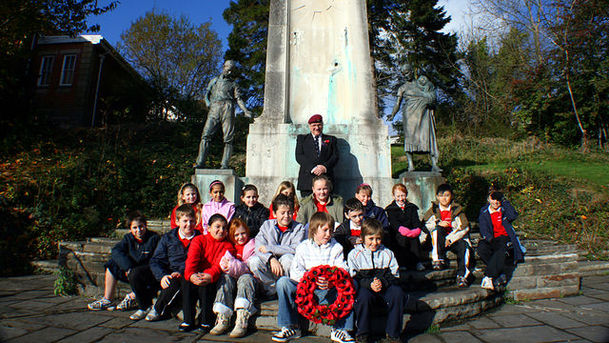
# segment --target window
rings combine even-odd
[[[44,87],[49,85],[53,65],[55,57],[53,56],[43,56],[41,62],[38,81],[38,86]]]
[[[63,60],[63,64],[60,83],[60,86],[71,86],[73,82],[75,66],[76,62],[76,55],[65,55]]]

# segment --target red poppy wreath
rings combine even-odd
[[[306,272],[297,286],[295,301],[297,305],[298,312],[306,318],[316,323],[320,323],[330,325],[334,325],[336,321],[347,316],[351,312],[354,302],[355,291],[352,280],[348,272],[341,268],[327,265],[321,265],[312,268]],[[314,292],[317,287],[316,281],[323,276],[328,282],[328,288],[336,287],[337,296],[333,304],[318,304]]]

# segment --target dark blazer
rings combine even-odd
[[[514,208],[507,199],[501,201],[502,215],[502,222],[503,226],[506,231],[514,249],[514,263],[524,262],[524,254],[522,247],[515,231],[511,223],[518,217],[518,214]],[[489,203],[482,207],[479,216],[479,227],[481,236],[489,242],[494,238],[494,233],[493,226],[489,209]]]
[[[321,138],[322,144],[319,158],[317,155],[314,138],[311,133],[304,135],[298,135],[295,154],[296,159],[300,166],[297,189],[300,190],[310,191],[312,187],[312,180],[314,176],[311,171],[314,167],[320,164],[325,166],[327,170],[326,174],[333,183],[334,179],[333,169],[338,160],[337,141],[336,137],[323,134]]]
[[[185,248],[180,240],[178,232],[179,228],[174,228],[162,236],[158,245],[150,261],[150,269],[155,277],[159,282],[163,277],[163,276],[171,274],[173,272],[178,272],[184,276],[185,264],[187,253],[192,241]],[[196,230],[194,232],[195,236],[201,235],[200,231]]]
[[[420,220],[418,214],[418,208],[415,204],[408,202],[405,205],[404,210],[400,209],[395,200],[385,208],[390,226],[388,242],[392,244],[389,246],[393,248],[400,247],[405,247],[409,246],[409,238],[402,236],[399,232],[399,227],[404,226],[410,229],[419,228],[424,231],[427,231],[424,224]]]
[[[250,208],[246,205],[242,203],[236,206],[235,207],[235,212],[233,218],[239,218],[243,219],[246,223],[250,231],[250,237],[255,237],[259,231],[260,226],[269,218],[270,211],[265,206],[258,202],[254,206],[253,208]]]

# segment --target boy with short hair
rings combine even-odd
[[[159,235],[155,232],[147,230],[147,220],[138,210],[128,214],[125,224],[130,230],[119,243],[112,248],[110,260],[105,265],[105,279],[104,296],[88,305],[89,310],[103,310],[111,307],[118,280],[129,283],[133,291],[125,296],[124,300],[115,308],[125,311],[138,307],[142,310],[146,310],[150,305],[156,290],[153,278],[149,268],[149,261],[159,241]]]
[[[364,206],[357,198],[351,198],[345,202],[344,211],[346,219],[334,232],[334,237],[338,243],[342,245],[344,254],[346,258],[355,245],[363,243],[360,237],[364,215]]]
[[[195,237],[201,234],[200,230],[195,230],[197,220],[195,211],[190,204],[183,204],[175,209],[175,214],[177,227],[168,232],[162,236],[158,245],[150,262],[150,268],[161,288],[161,291],[154,306],[146,316],[146,321],[155,321],[167,316],[173,310],[178,310],[181,306],[181,302],[182,298],[179,294],[181,283],[184,279],[185,264],[191,243]]]
[[[340,223],[343,219],[343,201],[342,197],[332,194],[333,186],[329,178],[325,175],[314,176],[312,183],[312,194],[302,199],[300,208],[296,220],[304,225],[308,223],[313,214],[317,212],[322,212],[329,213],[333,218],[336,223]]]
[[[289,197],[283,194],[278,194],[274,200],[272,205],[277,219],[272,219],[265,221],[262,225],[258,234],[255,239],[256,255],[251,257],[248,261],[248,265],[252,273],[261,283],[266,294],[271,295],[276,294],[275,283],[281,276],[287,275],[294,257],[295,249],[302,241],[306,239],[307,231],[301,223],[292,220],[292,214],[294,210],[294,203]]]
[[[472,274],[472,265],[474,261],[474,257],[473,252],[469,238],[469,223],[462,206],[453,201],[453,194],[452,187],[447,184],[443,184],[438,187],[436,194],[436,201],[433,201],[431,206],[425,214],[423,220],[432,237],[432,265],[434,270],[440,270],[445,269],[448,265],[446,256],[446,252],[450,250],[457,255],[457,283],[459,287],[468,287],[471,282]]]
[[[479,217],[479,221],[480,231],[482,238],[478,243],[478,253],[480,257],[486,264],[485,274],[480,287],[491,290],[500,290],[508,282],[504,273],[506,253],[513,248],[514,264],[524,261],[524,247],[522,247],[513,227],[512,222],[519,216],[514,208],[501,192],[492,190],[489,195],[488,200],[488,204],[482,207]]]

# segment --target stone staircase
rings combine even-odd
[[[524,243],[527,248],[526,262],[519,265],[509,273],[510,280],[505,294],[488,291],[479,287],[483,266],[482,261],[477,261],[476,280],[471,287],[464,289],[455,287],[456,264],[454,255],[448,254],[451,261],[449,269],[441,271],[401,271],[401,282],[410,297],[404,322],[408,331],[423,331],[431,326],[473,317],[501,304],[506,296],[518,300],[531,300],[566,296],[579,294],[581,274],[579,267],[586,264],[581,260],[575,245],[558,245],[548,241],[529,241]],[[99,296],[103,292],[104,276],[104,263],[108,260],[111,249],[120,238],[90,238],[84,241],[60,242],[59,264],[67,266],[74,271],[80,281],[80,294],[93,297]],[[259,329],[276,330],[277,302],[273,300],[260,303],[260,313],[256,320],[256,325]],[[168,221],[149,221],[149,228],[161,234],[169,230]],[[310,331],[321,336],[329,335],[329,326],[310,324]],[[599,272],[609,270],[609,262],[587,265],[587,269]],[[128,285],[119,283],[119,297],[129,291]],[[374,318],[379,324],[372,326],[382,328],[384,319],[382,313]],[[472,234],[472,243],[476,246],[480,235]],[[117,233],[122,236],[128,231]]]

